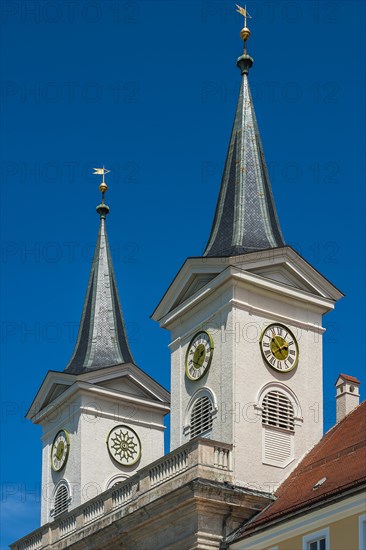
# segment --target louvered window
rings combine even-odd
[[[56,517],[63,513],[68,511],[69,499],[69,495],[67,487],[65,485],[61,485],[57,490],[56,492],[55,499],[55,503],[54,507],[53,516]]]
[[[263,401],[262,424],[264,425],[273,426],[286,429],[294,432],[294,409],[289,399],[282,393],[278,391],[270,391],[264,397]]]
[[[213,419],[212,421],[213,408],[212,403],[209,397],[205,395],[205,396],[198,398],[194,404],[192,409],[190,423],[190,437],[191,439],[200,435],[206,432],[212,428]]]

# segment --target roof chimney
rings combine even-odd
[[[343,374],[340,374],[335,384],[336,388],[336,421],[339,422],[355,408],[359,405],[359,396],[360,398],[359,390],[360,382],[357,378]]]

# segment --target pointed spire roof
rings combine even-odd
[[[242,75],[242,82],[222,180],[221,187],[210,236],[203,256],[232,256],[260,250],[285,246],[285,242],[281,232],[271,187],[248,81],[249,70],[253,64],[253,60],[246,52],[246,41],[250,35],[250,30],[246,27],[240,32],[245,45],[243,55],[236,61]]]
[[[103,196],[102,203],[96,209],[100,216],[100,226],[88,285],[77,340],[73,354],[64,372],[77,374],[125,363],[134,363],[129,346],[112,263],[111,255],[106,232],[106,217],[109,212],[109,208],[104,202],[104,194],[107,189],[104,179],[103,172],[103,181],[100,187]]]

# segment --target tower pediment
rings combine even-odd
[[[243,282],[279,293],[295,295],[300,299],[309,303],[313,301],[326,311],[333,309],[334,303],[344,295],[294,250],[289,246],[279,248],[259,251],[238,256],[224,257],[188,258],[176,276],[168,290],[152,315],[153,319],[160,322],[161,326],[165,326],[166,322],[204,298],[231,276]]]
[[[287,265],[279,265],[272,268],[266,268],[250,271],[259,275],[272,280],[307,291],[311,291],[314,289],[306,281],[295,275]]]
[[[183,289],[177,299],[173,307],[177,306],[182,303],[187,299],[209,283],[216,277],[217,273],[192,273],[185,285]]]
[[[142,405],[146,404],[167,407],[167,413],[170,401],[170,393],[134,364],[123,364],[94,371],[81,375],[73,375],[52,371],[48,372],[27,414],[27,418],[34,422],[38,422],[49,414],[57,407],[62,407],[63,403],[68,402],[75,393],[82,391],[102,395],[107,398],[131,400]]]

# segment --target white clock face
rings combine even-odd
[[[188,347],[185,364],[186,372],[186,376],[191,380],[196,381],[203,377],[209,368],[212,360],[214,346],[212,338],[207,332],[201,331],[194,336]]]
[[[260,346],[263,357],[267,364],[276,370],[282,372],[287,372],[293,369],[297,366],[299,355],[299,348],[295,337],[291,331],[286,326],[279,324],[271,324],[263,331],[260,341]]]
[[[132,466],[140,459],[141,453],[141,443],[139,438],[133,430],[127,426],[123,425],[119,425],[111,430],[107,438],[107,444],[108,450],[111,456],[115,461],[124,466]]]
[[[68,456],[70,444],[69,443],[69,436],[66,430],[60,430],[56,435],[52,446],[51,453],[51,465],[53,470],[57,472],[61,470],[65,466]]]

